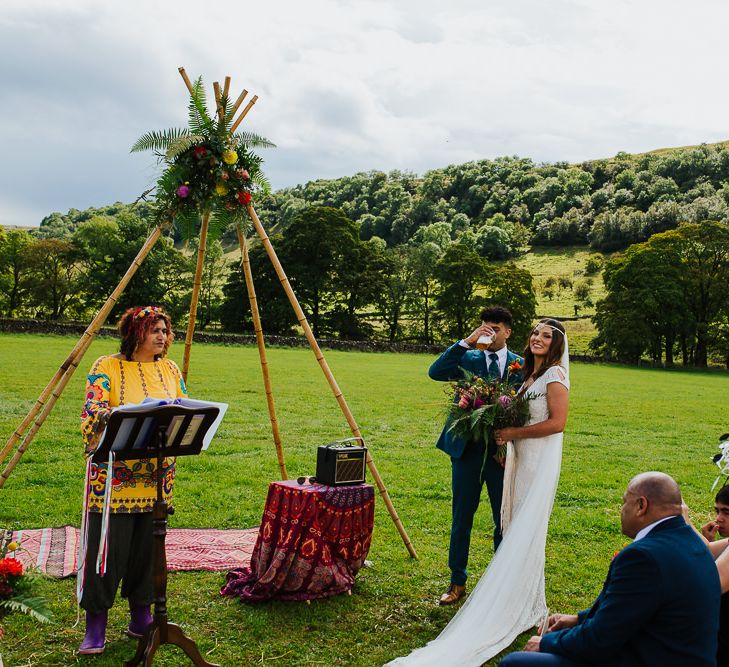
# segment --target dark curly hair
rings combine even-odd
[[[163,353],[155,356],[155,361],[165,356],[170,345],[174,339],[170,317],[161,307],[153,306],[133,307],[126,310],[122,315],[117,326],[121,339],[120,353],[130,362],[134,353],[138,346],[149,333],[157,322],[161,320],[165,322],[168,332]]]
[[[480,318],[482,322],[500,323],[505,325],[509,329],[513,328],[513,318],[512,314],[508,309],[501,306],[496,305],[494,306],[488,306],[483,308],[480,313]]]

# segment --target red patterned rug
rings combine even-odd
[[[213,529],[172,529],[168,530],[165,543],[168,571],[193,570],[219,570],[224,571],[249,565],[258,534],[258,528],[221,530]],[[79,529],[70,525],[58,528],[31,529],[11,532],[0,529],[0,556],[4,553],[8,543],[12,541],[18,542],[23,548],[14,553],[24,564],[35,566],[49,576],[61,578],[76,575]]]

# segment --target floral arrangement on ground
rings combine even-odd
[[[0,559],[0,614],[15,611],[27,614],[41,622],[50,622],[53,616],[48,608],[44,598],[33,595],[32,591],[35,581],[44,576],[33,568],[25,568],[20,560],[13,555],[21,548],[16,542],[11,542],[7,549],[11,555]]]

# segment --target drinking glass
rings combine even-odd
[[[488,349],[488,347],[493,341],[493,336],[481,335],[476,342],[476,348],[480,350],[484,350]]]

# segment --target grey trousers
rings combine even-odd
[[[101,528],[101,513],[90,512],[88,516],[88,546],[85,564],[85,578],[83,595],[80,604],[83,609],[92,614],[100,613],[112,607],[118,586],[122,582],[121,595],[135,605],[150,605],[154,598],[154,592],[152,572],[153,564],[153,548],[152,513],[111,514],[109,518],[109,526],[106,575],[102,577],[95,572]]]

